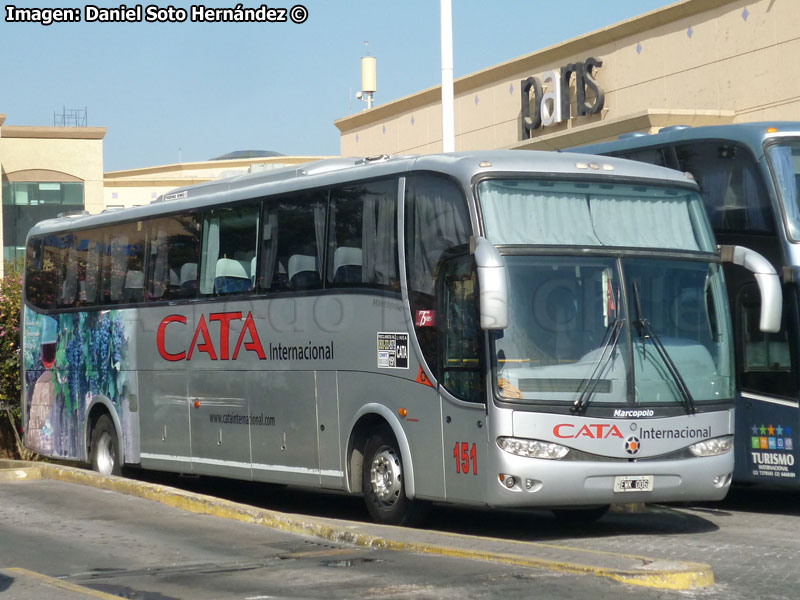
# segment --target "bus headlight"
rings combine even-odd
[[[511,437],[501,437],[497,438],[497,446],[505,451],[515,455],[526,457],[557,460],[566,456],[570,450],[566,447],[558,444],[536,440]]]
[[[696,457],[707,457],[720,455],[729,452],[733,449],[734,436],[724,436],[696,443],[690,446],[689,449]]]

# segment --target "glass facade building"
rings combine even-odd
[[[37,222],[58,216],[59,214],[79,212],[85,209],[84,182],[21,182],[4,180],[2,186],[3,255],[4,260],[15,260],[24,257],[26,235],[30,228]]]

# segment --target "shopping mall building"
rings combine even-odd
[[[630,132],[654,132],[669,125],[702,125],[775,120],[800,120],[800,13],[797,0],[686,0],[457,79],[455,83],[455,150],[502,148],[551,150],[611,139]],[[0,114],[0,174],[2,178],[2,243],[6,259],[20,255],[28,227],[40,219],[75,210],[101,211],[105,208],[145,204],[171,188],[243,172],[303,163],[319,157],[255,157],[169,165],[103,173],[102,150],[105,127],[29,127],[4,125],[7,116]],[[438,152],[442,150],[441,89],[437,86],[341,119],[335,123],[341,132],[341,152],[344,157]]]
[[[796,0],[686,0],[468,75],[455,80],[455,150],[460,151],[492,148],[549,150],[608,140],[629,132],[653,132],[670,125],[705,125],[774,120],[800,120],[800,7]],[[341,134],[342,155],[412,154],[442,151],[441,89],[437,86],[336,121]]]

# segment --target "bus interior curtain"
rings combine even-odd
[[[775,146],[770,149],[770,156],[773,162],[777,182],[789,223],[790,234],[793,239],[800,239],[800,210],[797,185],[795,177],[795,170],[791,146]]]
[[[487,234],[494,243],[505,244],[531,244],[586,245],[593,246],[602,245],[593,232],[592,220],[585,195],[579,194],[554,193],[546,195],[525,191],[521,193],[495,186],[483,190],[481,194],[481,203]]]
[[[110,241],[111,255],[110,297],[111,301],[118,302],[122,300],[122,295],[128,264],[128,240],[127,236],[122,236],[118,237],[112,237]]]
[[[86,302],[93,303],[97,301],[98,285],[100,266],[100,262],[101,252],[100,243],[91,238],[87,255],[86,276]]]
[[[212,217],[207,220],[206,227],[206,235],[204,241],[204,246],[202,256],[202,262],[204,270],[201,287],[201,293],[209,294],[214,292],[214,286],[216,275],[216,266],[219,258],[220,244],[220,217]]]
[[[412,199],[412,224],[411,239],[407,241],[409,266],[408,271],[409,285],[412,290],[432,295],[434,291],[434,279],[439,260],[443,252],[451,247],[467,243],[470,229],[469,223],[464,221],[455,204],[449,197],[450,188],[444,188],[440,191],[433,184],[425,186],[425,193],[418,188],[410,193]]]
[[[168,288],[170,281],[168,259],[168,232],[160,228],[156,233],[155,240],[153,249],[155,256],[153,272],[152,292],[154,297],[158,298],[162,297]]]
[[[379,285],[388,285],[397,280],[396,263],[394,259],[396,246],[395,207],[395,197],[392,193],[385,194],[371,193],[364,199],[363,208],[362,245],[363,254],[362,281],[366,283],[375,283]]]
[[[377,258],[376,254],[378,243],[378,235],[376,213],[376,209],[377,197],[372,194],[366,194],[363,202],[362,223],[362,282],[374,282],[376,278],[376,266]],[[389,240],[384,240],[388,243]]]
[[[325,237],[326,218],[325,211],[325,205],[316,202],[313,206],[314,223],[316,242],[316,265],[318,274],[322,277],[322,267],[324,263]]]
[[[632,197],[615,198],[607,196],[590,196],[590,206],[592,226],[601,244],[608,246],[623,246],[701,250],[694,233],[694,229],[689,211],[688,202],[677,199],[636,198]],[[657,227],[647,227],[642,224],[658,224]]]
[[[398,280],[396,253],[397,241],[396,243],[395,194],[381,195],[378,201],[376,239],[381,242],[376,245],[376,271],[377,283],[381,285],[390,285]]]
[[[277,213],[272,212],[265,215],[262,236],[262,264],[261,268],[262,274],[261,285],[266,288],[271,288],[277,261],[278,237],[279,232],[278,225],[278,217]]]
[[[768,222],[769,208],[769,199],[762,190],[758,177],[758,172],[753,168],[745,168],[740,171],[742,179],[741,183],[742,187],[742,204],[745,206],[746,224],[747,229],[754,229],[760,231],[771,231],[772,225]]]
[[[63,284],[62,293],[62,304],[66,306],[70,306],[74,303],[78,285],[78,271],[79,253],[76,246],[77,241],[74,236],[69,245],[66,266],[66,276]]]

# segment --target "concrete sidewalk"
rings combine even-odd
[[[551,544],[523,542],[493,538],[479,538],[455,534],[358,522],[297,515],[262,509],[166,486],[117,477],[108,477],[88,470],[46,463],[0,460],[0,481],[20,481],[44,478],[80,484],[148,499],[195,513],[211,515],[265,526],[285,531],[368,548],[387,549],[496,562],[530,567],[558,572],[599,576],[630,584],[660,589],[685,590],[706,587],[714,583],[713,572],[709,564],[655,560],[651,558],[610,552],[600,552]],[[97,597],[91,589],[88,594]]]

